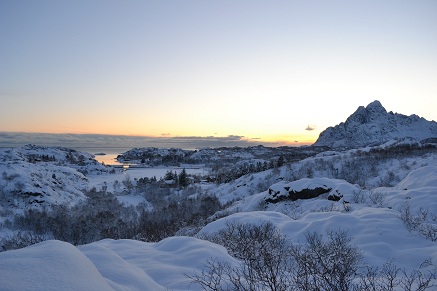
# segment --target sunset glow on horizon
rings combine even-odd
[[[19,132],[97,134],[155,137],[217,137],[238,136],[249,141],[289,145],[312,144],[324,129],[342,122],[359,107],[378,99],[387,110],[408,115],[416,114],[429,120],[437,120],[437,1],[408,2],[390,1],[188,1],[75,1],[71,2],[22,0],[0,2],[0,37],[1,41],[0,66],[0,132]]]

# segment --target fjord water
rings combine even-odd
[[[88,148],[82,147],[75,147],[76,150],[89,153],[95,155],[95,158],[98,162],[103,163],[107,165],[122,165],[122,163],[118,162],[116,159],[117,156],[131,149],[132,148],[122,147],[86,147]]]

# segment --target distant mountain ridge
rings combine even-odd
[[[409,116],[391,112],[387,112],[380,102],[376,100],[365,107],[361,106],[343,122],[333,127],[329,127],[320,134],[318,140],[313,144],[316,146],[327,146],[333,148],[355,148],[382,144],[392,140],[411,138],[419,142],[423,140],[437,137],[437,122],[427,120],[414,114]]]

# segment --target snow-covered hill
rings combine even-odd
[[[305,157],[314,155],[326,149],[322,147],[265,147],[260,145],[245,148],[239,147],[206,148],[195,150],[186,150],[174,148],[134,148],[118,156],[117,160],[121,162],[127,162],[135,164],[141,164],[145,166],[172,165],[178,165],[182,163],[195,164],[206,164],[210,166],[215,164],[248,162],[252,160],[265,161],[277,160],[281,156],[288,160],[300,159]]]
[[[65,148],[53,147],[44,147],[32,145],[27,145],[20,148],[0,148],[0,211],[12,210],[14,212],[21,212],[26,209],[36,207],[40,208],[63,204],[74,204],[85,198],[82,191],[87,188],[87,182],[86,174],[105,174],[116,171],[111,167],[104,166],[93,159],[93,155]]]
[[[379,101],[374,101],[365,107],[361,106],[345,121],[333,127],[330,127],[323,131],[314,145],[317,146],[327,146],[333,148],[359,148],[371,145],[379,145],[389,141],[407,138],[412,138],[417,141],[421,141],[427,139],[437,137],[437,122],[433,121],[429,121],[416,115],[407,116],[405,115],[386,111]]]

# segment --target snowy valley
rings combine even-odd
[[[0,289],[5,290],[431,290],[437,289],[437,124],[418,117],[387,112],[377,100],[366,107],[360,107],[346,122],[323,131],[314,146],[270,148],[266,147],[201,149],[193,151],[179,149],[137,148],[120,155],[117,160],[130,163],[132,168],[125,170],[98,163],[91,154],[64,148],[29,145],[21,148],[0,148]],[[169,170],[161,177],[141,177],[137,168],[159,167]]]

